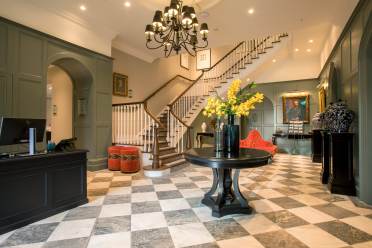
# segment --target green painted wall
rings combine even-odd
[[[346,26],[334,48],[329,59],[325,65],[320,75],[320,81],[327,80],[330,62],[334,63],[336,68],[337,76],[335,81],[335,85],[330,85],[327,94],[329,101],[334,101],[338,99],[342,99],[348,104],[349,108],[355,112],[358,117],[359,109],[359,49],[360,43],[368,18],[368,17],[372,10],[372,1],[366,0],[361,0],[354,13]],[[359,192],[359,150],[359,118],[356,118],[352,126],[350,131],[356,133],[354,144],[354,171],[357,183],[357,191]],[[372,184],[370,184],[370,189],[369,194],[372,195]],[[369,175],[369,181],[372,176],[372,175]]]
[[[74,103],[75,107],[74,124],[75,135],[78,139],[77,145],[90,151],[88,155],[91,164],[98,165],[103,165],[105,160],[107,146],[111,144],[111,95],[112,59],[88,50],[84,49],[2,18],[0,18],[0,116],[24,118],[46,118],[46,94],[47,72],[48,65],[53,64],[58,65],[66,71],[72,79],[74,84]],[[87,114],[82,116],[77,114],[77,100],[83,98],[86,102]],[[19,151],[25,147],[20,146],[0,147],[2,152],[9,151]]]

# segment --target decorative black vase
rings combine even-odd
[[[234,115],[228,115],[228,124],[224,126],[224,145],[225,151],[228,157],[238,157],[239,155],[240,136],[239,131],[239,127],[238,125],[234,125]]]

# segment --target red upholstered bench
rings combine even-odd
[[[257,149],[264,150],[272,154],[273,157],[276,154],[277,150],[277,146],[273,145],[272,143],[263,139],[260,134],[259,131],[255,130],[251,130],[248,135],[246,139],[240,141],[240,147],[243,148],[252,148]]]

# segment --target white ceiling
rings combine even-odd
[[[209,37],[211,47],[216,47],[280,32],[289,32],[292,37],[292,48],[300,48],[296,55],[306,54],[306,49],[310,48],[313,55],[319,55],[332,26],[343,27],[357,4],[358,0],[187,0],[196,6],[196,11],[209,13],[207,18],[199,18],[199,22],[207,22],[211,31]],[[156,53],[145,48],[144,28],[146,24],[151,22],[153,14],[156,9],[162,9],[169,4],[170,0],[127,0],[132,4],[129,8],[124,6],[124,0],[0,0],[0,14],[6,17],[57,36],[63,36],[53,26],[52,16],[65,19],[98,35],[101,46],[106,41],[110,41],[114,47],[151,62],[155,57],[161,57],[163,53]],[[79,40],[79,44],[100,52],[107,49],[96,49],[88,44],[93,42],[91,34],[88,41]],[[21,15],[17,9],[24,9],[23,13],[30,12],[29,6],[34,6],[32,16],[28,19]],[[50,20],[43,20],[45,13],[54,14],[49,16]],[[82,3],[87,7],[86,11],[81,11],[79,7]],[[250,8],[255,9],[254,14],[247,14]],[[76,37],[67,37],[68,40],[73,42]],[[309,44],[308,39],[313,39],[315,43]]]

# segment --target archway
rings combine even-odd
[[[359,54],[359,179],[360,199],[368,204],[372,204],[372,154],[370,150],[372,146],[372,96],[372,69],[371,71],[372,63],[372,14],[370,14],[364,30],[360,45]]]
[[[91,137],[92,130],[93,112],[93,106],[89,104],[91,100],[91,96],[90,92],[93,84],[93,78],[92,74],[82,62],[75,58],[59,56],[51,61],[49,65],[53,65],[61,69],[66,72],[71,80],[73,85],[72,109],[73,117],[72,115],[73,137],[77,137],[76,144],[77,148],[83,149],[92,150],[92,135]]]

